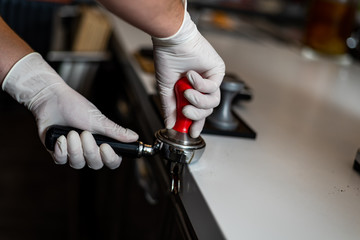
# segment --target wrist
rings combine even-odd
[[[168,37],[160,38],[156,37],[152,37],[153,44],[156,45],[176,45],[184,43],[192,39],[196,36],[197,36],[198,32],[197,28],[195,24],[191,19],[191,17],[189,13],[188,13],[185,8],[185,11],[182,24],[176,33]]]
[[[59,75],[54,71],[42,57],[39,53],[33,52],[25,56],[15,63],[6,76],[2,84],[2,89],[5,91],[17,101],[25,106],[30,109],[33,101],[44,89],[55,84],[63,82]]]

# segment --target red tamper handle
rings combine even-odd
[[[175,85],[174,87],[176,98],[176,105],[177,109],[176,122],[174,127],[172,128],[175,130],[182,133],[188,133],[189,128],[193,121],[185,117],[182,112],[183,107],[190,104],[188,100],[184,97],[184,93],[186,89],[194,89],[186,77],[182,77],[184,78],[179,79]]]

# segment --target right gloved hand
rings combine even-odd
[[[78,169],[84,167],[86,163],[90,168],[96,169],[100,169],[104,164],[111,169],[117,168],[120,165],[122,158],[116,154],[108,144],[103,144],[98,148],[91,133],[101,134],[123,142],[132,142],[138,140],[138,135],[130,129],[126,129],[116,124],[101,113],[94,105],[81,95],[68,86],[61,78],[44,60],[39,53],[30,53],[17,62],[8,73],[4,80],[2,88],[20,103],[25,105],[33,114],[36,119],[39,136],[44,145],[46,131],[49,126],[54,125],[61,125],[88,130],[79,134],[72,130],[67,136],[59,136],[52,155],[56,164],[65,164],[68,160],[71,167]]]
[[[225,74],[225,63],[208,41],[201,35],[186,9],[186,1],[185,4],[185,10],[183,22],[178,32],[171,36],[166,38],[160,38],[152,37],[154,52],[154,58],[156,73],[156,77],[164,115],[166,128],[172,128],[176,121],[176,99],[174,91],[175,83],[182,77],[186,75],[194,89],[185,90],[184,96],[191,103],[183,108],[182,113],[188,118],[194,121],[190,128],[190,133],[191,137],[195,138],[199,136],[203,128],[205,122],[205,118],[209,116],[213,110],[220,102],[220,86]]]

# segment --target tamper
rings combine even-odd
[[[239,123],[237,119],[234,116],[231,109],[233,101],[235,97],[244,87],[244,83],[237,78],[233,75],[225,75],[222,83],[220,87],[221,91],[221,101],[218,107],[214,109],[214,111],[207,119],[208,123],[209,123],[213,126],[218,129],[229,131],[235,130]]]
[[[123,143],[101,135],[93,134],[95,140],[98,145],[105,143],[109,144],[117,154],[133,157],[151,156],[159,152],[166,159],[175,163],[188,164],[197,161],[202,155],[206,145],[201,136],[197,138],[192,138],[188,133],[192,120],[186,118],[182,113],[182,108],[190,103],[184,97],[184,90],[192,88],[188,80],[184,77],[179,80],[175,85],[175,91],[177,103],[177,114],[176,123],[173,129],[161,129],[155,133],[155,140],[153,145],[144,144],[140,141],[129,143]],[[48,128],[46,135],[45,144],[48,150],[53,151],[57,140],[62,135],[66,136],[70,131],[74,130],[80,133],[83,130],[55,125]]]

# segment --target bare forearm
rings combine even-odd
[[[23,57],[29,53],[33,51],[27,44],[10,29],[0,16],[0,87],[6,75],[14,64]]]
[[[108,9],[124,20],[154,37],[167,37],[175,34],[180,27],[184,16],[184,7],[181,0],[97,0]]]

